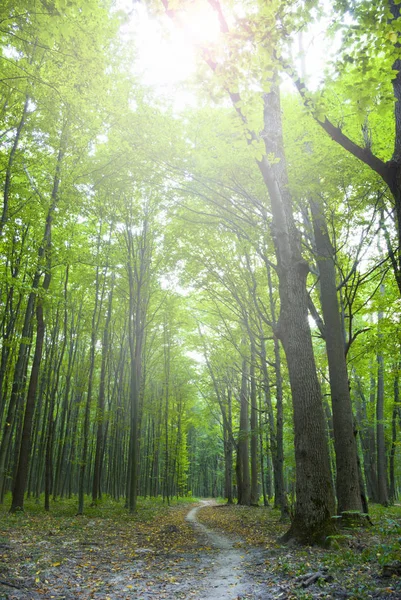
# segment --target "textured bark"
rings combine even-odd
[[[276,334],[281,340],[286,355],[293,401],[296,472],[296,498],[294,519],[286,538],[294,537],[303,542],[323,542],[333,530],[332,516],[334,509],[334,496],[332,488],[328,448],[325,433],[324,413],[314,357],[311,334],[308,318],[308,297],[306,287],[306,277],[309,269],[302,257],[299,236],[293,219],[291,198],[288,192],[286,166],[283,146],[279,92],[278,86],[272,85],[271,91],[264,96],[265,108],[265,125],[264,136],[267,156],[273,154],[281,160],[271,165],[265,156],[259,165],[269,192],[273,219],[273,237],[277,260],[277,272],[279,280],[280,314]]]
[[[326,222],[321,208],[316,202],[310,201],[311,207],[316,248],[317,254],[316,259],[320,276],[320,296],[324,322],[325,338],[329,369],[333,421],[334,443],[336,459],[336,474],[337,510],[339,514],[345,511],[362,511],[362,506],[359,485],[357,447],[354,432],[354,423],[344,348],[344,342],[337,294],[334,252],[328,232]]]

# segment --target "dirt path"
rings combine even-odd
[[[359,530],[340,548],[329,551],[315,548],[282,547],[274,543],[280,526],[270,511],[238,507],[216,506],[215,501],[203,501],[194,508],[187,505],[165,506],[151,513],[134,516],[107,514],[107,507],[90,516],[76,516],[59,514],[5,515],[0,520],[0,600],[288,600],[298,598],[319,599],[392,600],[401,599],[401,585],[398,578],[382,578],[380,565],[369,557],[388,543],[388,533],[378,537],[382,529],[377,528],[374,537],[369,531]],[[361,548],[368,558],[354,556],[355,552],[361,553]],[[203,508],[208,506],[209,510],[202,515]],[[395,532],[393,520],[391,534]]]
[[[142,525],[142,530],[128,527],[126,523],[84,517],[52,520],[53,529],[39,521],[40,527],[31,532],[31,520],[24,517],[17,531],[13,528],[0,546],[0,600],[163,600],[271,600],[275,597],[270,586],[268,595],[266,583],[256,583],[255,563],[263,564],[257,550],[239,549],[235,547],[239,540],[217,532],[197,521],[197,514],[203,507],[216,505],[215,501],[203,501],[189,512],[184,507],[168,509],[162,520]]]
[[[191,509],[186,518],[195,528],[199,533],[206,537],[211,546],[219,551],[213,561],[214,569],[206,575],[202,583],[203,590],[197,598],[201,600],[229,600],[241,598],[264,599],[268,600],[271,596],[266,593],[261,585],[251,580],[244,570],[244,563],[246,559],[243,552],[234,547],[235,542],[209,528],[197,520],[197,514],[203,507],[217,505],[214,501],[207,500],[201,501],[201,505]]]

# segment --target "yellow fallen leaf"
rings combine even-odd
[[[59,562],[55,562],[57,563],[52,563],[52,566],[55,567],[59,566],[62,564]]]

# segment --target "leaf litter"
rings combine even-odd
[[[377,513],[373,518],[375,526],[341,533],[334,539],[331,550],[284,545],[277,541],[288,525],[280,522],[278,512],[269,508],[256,508],[216,505],[212,500],[198,505],[180,504],[168,507],[149,502],[133,517],[109,502],[95,509],[87,508],[88,515],[77,517],[55,507],[52,513],[44,514],[38,510],[18,515],[9,515],[4,508],[0,516],[0,600],[79,599],[125,600],[178,599],[213,600],[270,600],[364,599],[401,600],[400,577],[383,578],[384,563],[397,559],[401,538],[401,510],[396,507]]]

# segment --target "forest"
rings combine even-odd
[[[297,588],[266,593],[244,588],[235,598],[399,598],[401,566],[401,436],[401,24],[399,0],[131,0],[3,0],[0,9],[0,518],[6,571],[0,570],[0,598],[106,598],[105,591],[46,592],[32,565],[30,596],[9,565],[36,555],[41,532],[61,531],[60,518],[90,539],[90,523],[97,522],[97,534],[118,545],[131,528],[144,560],[150,560],[152,537],[182,553],[193,538],[199,552],[215,528],[250,536],[245,546],[289,543],[300,566],[307,548],[330,548],[337,558],[360,544],[367,564],[377,559],[387,586],[369,581],[363,591],[305,591],[305,572],[297,573]],[[175,587],[172,574],[167,588],[144,596],[108,591],[110,598],[234,598],[223,590],[207,595]],[[13,534],[36,548],[24,557],[9,545]],[[310,585],[331,581],[319,565],[312,568]],[[232,568],[243,568],[233,545]],[[163,522],[160,536],[151,528]],[[216,537],[210,544],[225,549]],[[196,544],[196,531],[206,539]]]

